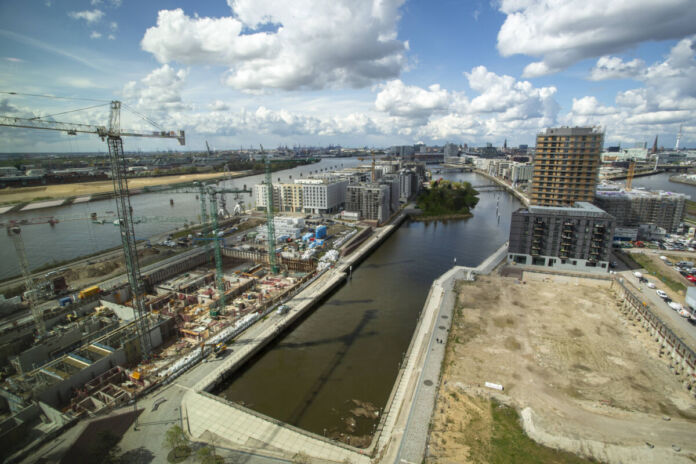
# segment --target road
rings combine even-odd
[[[204,252],[203,247],[198,247],[190,249],[147,266],[142,267],[140,271],[144,274],[150,271],[156,270],[167,267],[172,264]],[[4,318],[0,326],[0,333],[4,332],[9,326],[20,326],[33,324],[33,317],[24,310]],[[127,284],[128,280],[127,275],[123,274],[122,275],[99,282],[98,285],[103,289],[112,289]],[[39,307],[43,311],[49,310],[57,306],[57,302],[54,300],[44,302]],[[118,254],[123,253],[119,249]]]
[[[691,324],[674,310],[669,307],[656,293],[657,289],[661,289],[667,293],[674,301],[684,304],[684,298],[676,294],[666,286],[662,285],[660,281],[650,274],[644,276],[657,285],[655,290],[648,288],[646,284],[640,283],[637,278],[633,275],[633,271],[623,271],[618,273],[633,287],[635,292],[642,296],[644,302],[648,303],[656,315],[684,342],[693,350],[696,351],[696,326]]]

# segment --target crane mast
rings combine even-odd
[[[275,248],[276,247],[275,240],[274,215],[273,194],[273,189],[271,169],[270,160],[268,155],[264,154],[265,172],[265,177],[267,193],[267,206],[266,210],[267,222],[267,235],[270,273],[274,275],[278,273],[278,268],[276,263]],[[261,145],[261,151],[263,154],[263,148]]]
[[[217,313],[210,312],[212,316],[216,316],[223,312],[225,305],[225,291],[223,277],[222,259],[220,241],[217,208],[217,192],[215,186],[209,186],[208,190],[210,205],[213,230],[212,233],[212,239],[214,247],[216,270],[216,283],[218,291],[218,305]]]
[[[7,228],[8,235],[11,237],[17,254],[21,272],[24,280],[26,300],[29,306],[36,328],[39,337],[45,335],[46,331],[46,326],[43,317],[43,313],[40,309],[36,297],[37,287],[30,271],[20,227],[13,225]]]
[[[0,126],[4,126],[62,131],[72,135],[79,133],[87,133],[96,134],[107,142],[109,155],[112,171],[112,177],[118,216],[120,232],[129,283],[133,297],[133,307],[136,314],[138,335],[142,355],[147,358],[152,348],[149,324],[143,301],[143,294],[144,290],[137,253],[135,233],[133,227],[133,218],[127,179],[127,164],[123,149],[122,137],[128,136],[164,138],[176,138],[181,145],[185,144],[185,132],[164,131],[146,132],[122,131],[120,125],[120,117],[121,101],[111,101],[110,106],[109,127],[48,121],[34,118],[30,119],[0,116]]]

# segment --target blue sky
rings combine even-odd
[[[107,0],[0,2],[0,92],[42,94],[108,101],[116,98],[168,128],[186,129],[189,149],[201,149],[207,139],[215,147],[306,145],[383,146],[424,142],[429,144],[456,143],[532,144],[536,133],[546,127],[562,125],[602,125],[606,130],[606,144],[651,143],[658,134],[660,146],[673,147],[681,124],[684,144],[696,145],[696,7],[694,0],[585,0],[495,0],[489,1],[325,0],[228,0],[194,2]],[[96,137],[0,128],[0,152],[105,150]],[[100,103],[86,100],[64,100],[0,94],[0,115],[27,117],[45,116]],[[60,121],[106,124],[106,106],[54,117]],[[177,149],[173,142],[128,140],[127,149]],[[149,126],[132,113],[124,113],[122,126],[147,130]]]

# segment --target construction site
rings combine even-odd
[[[479,276],[476,281],[460,283],[429,440],[429,462],[496,462],[515,451],[511,446],[525,434],[549,448],[537,458],[547,462],[692,462],[696,455],[692,440],[696,421],[696,403],[678,366],[637,319],[624,311],[619,286],[611,279],[595,279],[517,271],[501,275]],[[520,421],[523,428],[514,436],[502,418],[505,408],[518,411],[522,419],[510,419],[515,428]],[[519,452],[532,457],[538,450],[530,452],[519,447]],[[572,454],[565,455],[555,450],[564,450]]]
[[[0,121],[3,125],[96,134],[108,143],[116,203],[122,250],[106,253],[98,263],[90,261],[43,274],[30,272],[21,230],[43,221],[5,223],[21,266],[24,289],[22,297],[4,301],[5,320],[0,328],[3,371],[0,387],[0,441],[4,442],[2,457],[25,452],[37,443],[80,419],[100,415],[137,400],[151,390],[168,383],[202,360],[222,358],[235,349],[234,339],[257,320],[288,311],[283,303],[334,265],[344,249],[354,250],[355,244],[366,237],[357,225],[338,223],[324,224],[321,216],[305,222],[304,216],[275,217],[272,200],[264,213],[248,211],[238,202],[232,213],[227,211],[223,195],[247,190],[226,189],[213,184],[198,183],[188,187],[178,186],[172,193],[195,194],[200,201],[200,224],[190,224],[190,232],[177,240],[172,237],[154,245],[136,238],[133,226],[139,220],[133,217],[121,137],[130,136],[171,138],[184,144],[184,132],[131,133],[119,129],[120,102],[111,102],[110,127],[77,125],[16,118]],[[270,160],[266,157],[266,184],[272,185]],[[94,215],[90,219],[102,225],[105,220]]]

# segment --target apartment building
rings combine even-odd
[[[576,202],[593,202],[595,194],[595,188],[597,183],[604,135],[598,128],[592,127],[560,128],[549,128],[544,132],[537,135],[531,193],[530,197],[532,205],[547,206],[569,206]]]
[[[616,219],[593,204],[585,202],[577,202],[571,207],[532,206],[515,211],[512,215],[508,253],[508,262],[526,265],[537,265],[562,270],[573,270],[587,272],[608,272],[610,255]]]
[[[618,228],[637,228],[642,225],[651,224],[664,229],[668,233],[674,233],[684,218],[686,195],[677,193],[659,191],[655,192],[639,189],[628,191],[622,189],[618,190],[608,190],[598,189],[595,198],[595,204],[602,209],[616,218]]]
[[[386,221],[390,216],[391,189],[389,185],[373,183],[363,183],[359,184],[348,185],[346,195],[346,203],[345,210],[349,212],[358,212],[360,220],[375,221],[380,224]]]

